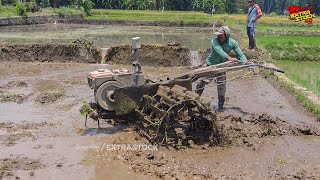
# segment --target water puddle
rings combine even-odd
[[[41,122],[45,121],[50,122],[56,121],[57,119],[61,119],[65,118],[65,114],[56,112],[58,110],[51,106],[52,107],[46,107],[37,105],[30,103],[26,103],[18,104],[13,102],[9,102],[7,103],[0,103],[0,122],[10,122],[14,121],[16,123],[20,123],[24,121],[33,122]]]
[[[82,38],[88,39],[93,41],[95,45],[101,47],[131,44],[131,38],[137,36],[141,37],[141,44],[168,44],[169,41],[174,41],[193,50],[205,50],[210,47],[210,41],[213,36],[212,33],[212,28],[181,27],[171,27],[169,28],[165,27],[143,26],[123,26],[91,25],[69,24],[45,24],[41,25],[25,26],[4,27],[0,29],[0,41],[15,43],[68,43],[75,39]]]

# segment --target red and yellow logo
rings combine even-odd
[[[290,13],[290,20],[294,20],[296,22],[302,21],[303,19],[306,23],[310,23],[310,25],[313,21],[313,18],[315,18],[315,13],[313,13],[311,9],[316,5],[313,4],[311,5],[309,5],[303,8],[300,6],[288,6],[288,10]]]

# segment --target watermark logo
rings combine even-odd
[[[303,20],[305,21],[305,23],[311,24],[313,22],[313,18],[315,18],[315,13],[313,13],[312,8],[316,5],[312,4],[305,7],[297,6],[288,6],[288,10],[290,14],[290,20],[294,20],[295,22],[299,22]]]
[[[103,143],[105,144],[87,145],[81,145],[77,144],[75,148],[78,150],[88,150],[105,151],[153,151],[158,150],[158,146],[154,145],[142,144],[109,144]]]

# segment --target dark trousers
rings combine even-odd
[[[226,74],[225,72],[223,73],[219,73],[214,76],[209,77],[207,77],[211,79],[210,80],[206,82],[207,81],[201,80],[196,86],[196,91],[195,91],[200,97],[203,92],[205,85],[209,83],[213,80],[213,77],[217,77],[217,83],[218,101],[218,105],[220,109],[223,108],[225,102],[226,84]]]
[[[256,43],[254,37],[255,31],[255,27],[247,27],[247,34],[249,38],[249,49],[254,49],[256,47]]]

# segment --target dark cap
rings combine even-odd
[[[247,0],[247,2],[256,2],[253,0]]]
[[[213,34],[218,35],[226,34],[225,33],[225,31],[223,27],[221,27]]]

